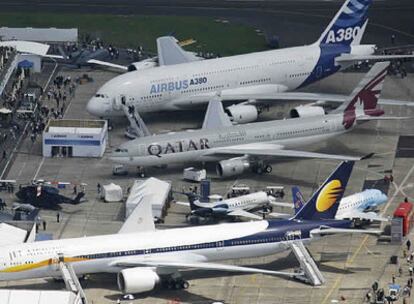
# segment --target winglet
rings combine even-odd
[[[232,122],[231,122],[229,117],[224,111],[220,96],[216,94],[216,96],[212,98],[209,102],[204,120],[202,127],[202,129],[216,129],[216,128],[232,126]]]

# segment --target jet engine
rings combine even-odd
[[[324,116],[325,115],[325,111],[323,107],[317,106],[312,106],[307,105],[303,106],[299,106],[295,108],[290,111],[290,117],[293,118],[299,118],[320,116]]]
[[[156,67],[157,66],[157,62],[147,59],[149,60],[145,60],[133,63],[128,66],[128,72],[142,70],[144,70]]]
[[[119,289],[125,294],[130,294],[140,293],[148,291],[153,290],[156,284],[160,282],[160,278],[156,272],[151,269],[147,268],[138,268],[131,268],[125,269],[119,272],[117,277],[117,281]]]
[[[257,108],[253,105],[231,105],[225,109],[226,112],[234,123],[237,123],[241,124],[253,122],[257,120],[258,116],[258,112]]]
[[[223,177],[229,177],[241,174],[246,170],[250,168],[250,164],[249,161],[244,158],[232,158],[234,159],[225,160],[221,161],[217,164],[216,169],[218,176]]]

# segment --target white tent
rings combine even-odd
[[[118,202],[122,200],[123,196],[123,192],[121,187],[120,186],[113,183],[106,185],[103,186],[102,197],[106,202]]]

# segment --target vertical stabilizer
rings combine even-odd
[[[331,219],[335,218],[336,213],[338,209],[339,203],[342,198],[354,165],[354,161],[344,161],[336,169],[325,181],[309,200],[299,211],[294,217],[294,219],[301,220],[314,220]]]
[[[373,0],[347,0],[329,24],[316,43],[320,45],[327,44],[356,45],[360,44],[368,21],[368,11]]]

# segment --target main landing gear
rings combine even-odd
[[[253,171],[258,174],[264,174],[262,173],[270,174],[272,171],[272,166],[270,164],[260,163],[258,164],[253,169]]]
[[[188,281],[184,280],[181,276],[172,276],[164,280],[163,282],[163,286],[168,289],[173,290],[188,289],[190,285]]]

